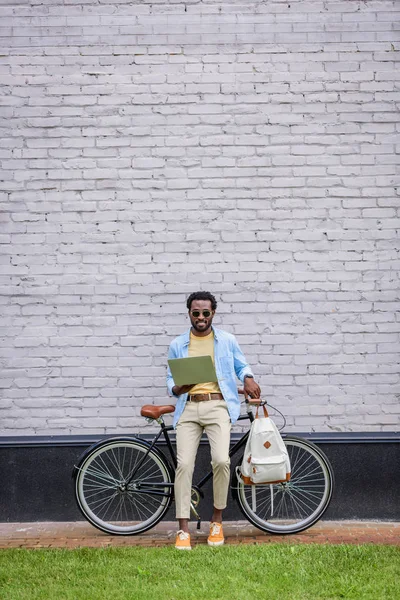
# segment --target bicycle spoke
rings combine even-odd
[[[117,493],[116,493],[111,496],[102,500],[100,499],[97,501],[91,504],[92,511],[94,509],[99,510],[106,509],[104,513],[105,514],[106,514],[112,502],[117,495]]]
[[[141,466],[139,470],[141,479],[149,479],[150,476],[148,474],[151,469],[154,469],[154,465],[150,461],[148,467],[147,465],[147,470],[143,472],[142,470],[144,466],[145,466],[147,461],[145,461],[145,463]],[[128,482],[132,475],[132,474],[130,473],[126,479]],[[152,476],[153,477],[157,477],[157,469]]]
[[[93,475],[93,477],[96,477],[103,480],[107,482],[111,482],[115,484],[118,483],[116,479],[112,476],[109,475],[103,471],[99,470],[99,468],[95,468],[91,466],[92,467],[85,472],[85,477],[89,475]]]
[[[115,468],[118,473],[121,480],[123,480],[124,476],[123,475],[121,464],[123,465],[125,463],[121,463],[121,461],[116,458],[114,450],[111,451],[110,460],[111,464],[114,464]]]
[[[115,488],[102,489],[98,490],[91,490],[91,488],[89,488],[85,487],[85,492],[86,498],[88,502],[92,500],[92,499],[96,499],[97,496],[100,496],[104,498],[104,494],[107,492],[112,494],[116,493],[116,492]]]
[[[138,497],[133,498],[132,496],[128,495],[127,500],[134,506],[135,506],[138,511],[139,511],[139,505],[144,511],[148,510],[147,511],[148,514],[152,514],[152,512],[143,502],[142,503]]]
[[[107,479],[96,474],[94,476],[92,471],[91,471],[86,474],[85,481],[91,482],[93,485],[97,485],[98,486],[103,485],[105,489],[110,488],[115,488],[116,485],[118,485],[118,482]]]

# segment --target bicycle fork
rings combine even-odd
[[[190,507],[192,514],[196,517],[197,521],[197,530],[200,530],[201,526],[201,518],[196,509],[193,502],[191,502]]]
[[[192,515],[196,518],[197,522],[197,529],[200,530],[201,524],[201,518],[196,509],[196,508],[200,502],[201,497],[204,497],[202,491],[196,487],[191,487],[191,498],[190,507]]]

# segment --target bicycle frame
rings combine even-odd
[[[150,444],[147,451],[137,465],[127,481],[125,483],[127,487],[134,478],[137,472],[146,459],[149,453],[155,448],[157,448],[156,444],[162,435],[163,435],[169,451],[174,468],[175,470],[177,466],[177,458],[169,436],[168,432],[173,430],[173,426],[166,426],[162,417],[156,421],[160,424],[160,430],[156,435]],[[246,444],[248,438],[249,432],[246,432],[229,451],[229,457],[234,456],[242,446]],[[213,473],[211,469],[198,483],[193,486],[195,488],[200,490],[213,476]],[[252,422],[254,420],[254,416],[250,410],[249,410],[246,415],[240,415],[238,420],[243,420],[248,419]],[[156,495],[171,496],[171,492],[166,493],[161,491],[149,490],[141,488],[141,492],[148,491]],[[166,487],[173,488],[174,483],[166,484],[168,483],[152,483],[152,486],[165,488]]]
[[[177,457],[174,444],[169,435],[174,427],[165,425],[163,415],[156,420],[160,428],[150,441],[132,435],[112,437],[98,441],[84,452],[74,466],[75,494],[79,509],[88,521],[106,533],[129,535],[148,530],[164,517],[170,506],[174,495],[175,470],[177,466]],[[236,468],[233,469],[231,484],[232,494],[244,516],[259,529],[271,533],[294,533],[305,530],[319,520],[326,510],[331,499],[334,481],[332,468],[323,452],[310,442],[289,434],[281,434],[293,460],[292,477],[289,485],[252,487],[243,485]],[[197,511],[198,505],[204,496],[202,488],[214,476],[211,469],[196,483],[192,485],[190,509],[200,529],[201,518]],[[229,448],[229,458],[242,453],[249,437],[249,431],[245,431]],[[247,414],[241,414],[238,420],[254,421],[256,417],[252,410],[252,405],[247,405]],[[160,447],[161,436],[165,441],[168,451]],[[237,464],[240,469],[240,461],[237,457]]]
[[[156,434],[152,441],[148,442],[139,437],[129,436],[125,437],[126,441],[134,440],[140,443],[146,450],[141,459],[130,474],[129,478],[123,483],[126,488],[131,484],[140,468],[147,458],[151,451],[156,452],[166,463],[170,472],[172,482],[153,482],[150,484],[145,481],[135,481],[135,485],[138,492],[170,498],[173,497],[174,483],[174,475],[177,465],[177,457],[170,438],[168,432],[173,431],[173,426],[166,426],[162,416],[156,421],[160,425],[160,429]],[[213,477],[213,472],[211,468],[197,483],[193,483],[192,487],[204,498],[201,488]],[[233,456],[246,444],[249,434],[249,430],[229,449],[229,458]],[[105,444],[108,440],[104,440],[95,444],[85,451],[78,461],[78,464],[74,466],[73,477],[76,478],[79,469],[87,454],[91,452],[96,447]],[[173,466],[173,469],[169,464],[167,457],[157,444],[162,435],[166,443]],[[251,410],[250,405],[247,405],[247,413],[239,416],[238,421],[243,420],[250,420],[251,423],[255,418]],[[200,519],[192,502],[191,508],[199,522]]]

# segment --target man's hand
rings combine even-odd
[[[196,384],[193,384],[189,385],[177,386],[175,385],[172,389],[172,393],[176,396],[178,396],[184,393],[186,393],[190,391],[194,386]]]
[[[244,379],[244,390],[245,394],[249,396],[251,400],[252,399],[255,400],[259,400],[261,396],[261,390],[259,386],[254,380],[254,379],[249,377]]]

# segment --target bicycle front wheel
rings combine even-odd
[[[173,486],[168,465],[161,455],[149,449],[147,445],[139,440],[122,440],[114,439],[101,444],[92,449],[77,468],[75,491],[78,506],[86,519],[97,528],[109,534],[126,535],[138,534],[149,529],[162,519],[172,500]]]
[[[275,534],[291,534],[300,532],[314,525],[322,516],[327,509],[332,496],[334,481],[333,470],[326,456],[317,446],[303,439],[288,435],[284,440],[289,456],[291,464],[291,478],[289,482],[274,484],[246,485],[234,474],[234,486],[241,511],[250,522],[261,530]],[[239,469],[242,461],[238,463]]]

